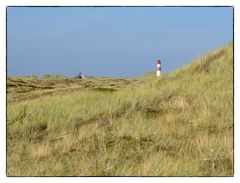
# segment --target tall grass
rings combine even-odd
[[[13,100],[8,96],[7,125],[7,167],[9,176],[21,175],[34,176],[71,176],[126,176],[130,175],[138,176],[233,176],[233,64],[232,44],[230,44],[225,48],[220,48],[198,59],[191,64],[170,74],[165,74],[158,78],[149,75],[136,80],[108,79],[91,79],[90,87],[83,87],[87,83],[71,81],[77,89],[75,90],[60,92],[54,91],[52,95],[47,94],[35,97],[29,97],[32,91],[23,91],[24,100]],[[8,93],[11,97],[15,95],[20,96],[13,91],[22,86],[12,86]],[[64,87],[69,80],[63,79],[57,82]],[[46,80],[41,86],[48,85]],[[30,81],[20,79],[28,84]],[[112,87],[116,90],[107,90]],[[12,82],[10,77],[8,83]],[[62,87],[58,87],[62,91]]]

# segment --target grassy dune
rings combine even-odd
[[[22,175],[27,176],[170,176],[233,176],[233,49],[231,43],[225,48],[220,48],[203,57],[199,58],[189,65],[170,74],[163,74],[160,78],[156,78],[152,72],[136,79],[120,78],[93,78],[85,80],[76,80],[68,78],[57,78],[53,79],[43,78],[8,78],[7,99],[7,160],[8,176]]]

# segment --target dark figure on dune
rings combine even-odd
[[[83,75],[82,75],[81,71],[76,77],[73,78],[78,79],[85,79],[87,78]]]

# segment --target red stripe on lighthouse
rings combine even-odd
[[[157,70],[160,71],[161,71],[161,61],[159,60],[157,60]]]

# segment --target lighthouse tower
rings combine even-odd
[[[157,68],[156,75],[158,78],[161,74],[161,61],[159,60],[157,60]]]

